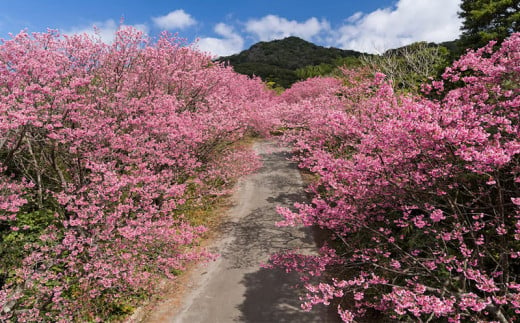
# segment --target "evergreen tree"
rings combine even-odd
[[[459,17],[463,19],[463,25],[461,29],[463,33],[461,39],[464,48],[476,48],[481,47],[491,40],[496,40],[500,42],[513,33],[520,31],[520,0],[462,0]]]

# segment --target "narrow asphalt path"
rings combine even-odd
[[[294,163],[289,161],[290,154],[288,149],[279,147],[273,142],[262,141],[255,144],[254,149],[261,157],[264,166],[254,174],[244,178],[239,183],[233,198],[234,205],[221,227],[220,236],[209,249],[221,255],[216,261],[202,265],[193,272],[185,295],[182,299],[180,306],[168,321],[178,323],[274,322],[338,322],[336,316],[328,309],[323,306],[317,306],[310,312],[301,311],[299,296],[303,293],[296,275],[288,274],[281,270],[265,269],[261,267],[261,263],[265,263],[271,254],[289,249],[299,249],[303,252],[312,253],[317,249],[311,229],[305,228],[279,228],[273,224],[282,218],[276,213],[276,205],[292,206],[294,202],[303,201],[305,196],[300,175]]]

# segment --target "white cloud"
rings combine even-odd
[[[363,17],[363,13],[361,12],[357,12],[351,16],[347,18],[347,21],[350,23],[354,23],[356,22]]]
[[[160,28],[168,30],[179,29],[184,29],[191,26],[195,25],[197,22],[192,16],[181,9],[170,12],[166,16],[154,17],[152,19],[155,25]]]
[[[364,15],[357,13],[347,19],[347,24],[341,26],[335,36],[335,41],[331,45],[339,46],[346,49],[353,49],[366,52],[381,52],[387,49],[399,47],[417,41],[441,42],[456,39],[460,34],[461,21],[457,14],[461,0],[399,0],[395,8],[380,9]]]
[[[110,19],[103,22],[96,22],[90,25],[91,26],[74,27],[68,30],[63,31],[64,34],[72,35],[73,34],[86,34],[94,38],[100,38],[103,42],[107,43],[111,43],[114,39],[115,34],[120,27],[125,26],[117,23],[114,20]],[[148,26],[144,24],[136,24],[131,26],[141,31],[146,34],[149,30]]]
[[[239,34],[234,31],[232,27],[223,23],[218,23],[214,29],[215,33],[223,38],[218,38],[208,37],[200,38],[196,45],[199,50],[210,53],[211,55],[218,56],[226,56],[240,52],[244,47],[244,40]]]
[[[215,37],[201,37],[197,44],[198,49],[216,56],[224,56],[237,53],[244,49],[245,38],[266,41],[293,36],[297,36],[315,42],[332,46],[368,52],[382,52],[390,48],[394,48],[409,44],[416,41],[426,41],[439,42],[456,39],[460,34],[461,19],[457,15],[461,0],[398,0],[394,7],[381,9],[368,13],[357,12],[347,18],[339,25],[331,26],[328,20],[312,17],[303,21],[290,20],[276,15],[268,15],[250,20],[243,24],[243,30],[238,31],[228,24],[220,23],[214,26]],[[188,28],[198,23],[194,18],[183,10],[179,9],[171,12],[164,16],[151,18],[155,26],[167,30]],[[97,35],[105,42],[111,42],[120,25],[111,19],[103,22],[97,22]],[[73,28],[64,33],[68,34],[79,33],[96,34],[91,26]],[[145,24],[133,26],[147,33],[149,28]]]
[[[246,30],[256,36],[260,41],[267,41],[275,39],[279,39],[291,36],[297,36],[309,40],[323,32],[330,31],[330,25],[327,20],[323,20],[319,21],[317,18],[313,17],[303,22],[299,22],[294,20],[289,20],[285,18],[274,15],[267,15],[262,18],[249,20],[246,24]]]

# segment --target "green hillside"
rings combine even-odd
[[[312,76],[313,70],[317,74],[323,74],[323,71],[332,70],[335,66],[342,65],[349,62],[356,64],[356,59],[363,54],[356,51],[322,47],[293,36],[280,40],[276,40],[268,42],[260,42],[255,44],[250,48],[234,55],[220,58],[219,61],[228,63],[239,73],[249,75],[255,75],[260,77],[267,82],[275,82],[275,85],[287,88],[297,81],[307,77]]]

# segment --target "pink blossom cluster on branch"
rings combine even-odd
[[[34,234],[38,221],[47,221],[35,240],[20,246],[23,259],[0,280],[0,321],[67,321],[80,320],[99,321],[132,295],[139,295],[150,290],[160,277],[171,277],[191,260],[214,257],[198,247],[198,241],[206,228],[191,225],[180,210],[186,199],[200,199],[209,194],[218,195],[232,179],[251,171],[259,164],[254,155],[245,151],[234,151],[228,146],[249,132],[266,132],[269,126],[258,111],[266,106],[272,95],[259,80],[240,75],[211,61],[208,57],[165,33],[155,43],[134,28],[120,28],[112,45],[82,35],[62,36],[53,31],[30,35],[23,32],[0,44],[0,225],[4,236],[16,230],[24,234]]]
[[[309,99],[306,93],[316,93],[315,88],[327,88],[336,81],[328,79],[304,81],[285,92],[279,104],[280,114],[290,131],[285,138],[295,145],[300,166],[318,175],[318,180],[308,188],[313,195],[312,203],[295,205],[296,211],[287,208],[278,210],[284,218],[278,225],[317,225],[332,232],[335,257],[326,249],[321,257],[293,254],[274,255],[272,264],[301,272],[307,287],[304,309],[319,303],[335,305],[344,321],[351,321],[373,310],[391,318],[427,321],[444,318],[450,321],[513,321],[520,313],[520,128],[520,33],[506,39],[498,50],[493,50],[494,43],[476,51],[470,51],[446,70],[442,80],[425,85],[423,89],[443,99],[428,99],[423,96],[397,95],[381,73],[373,79],[363,77],[366,72],[345,70],[344,85]],[[316,268],[327,270],[327,274],[317,273]],[[319,282],[308,277],[322,275]]]

